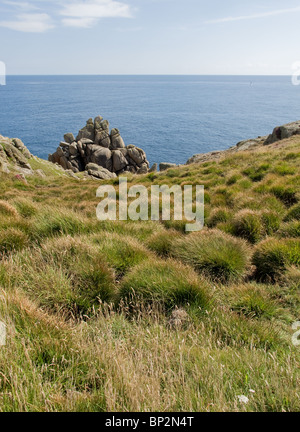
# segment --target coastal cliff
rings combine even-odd
[[[92,178],[102,180],[107,180],[123,173],[144,174],[156,172],[158,164],[156,162],[150,169],[145,151],[133,145],[126,146],[118,129],[114,128],[109,133],[109,122],[98,115],[94,120],[88,119],[85,127],[80,130],[76,138],[72,133],[67,133],[55,152],[49,155],[49,162],[32,155],[21,140],[17,138],[8,138],[0,135],[0,171],[8,173],[12,171],[26,177],[35,174],[42,176],[54,174],[71,176],[78,179],[85,178]],[[300,134],[300,120],[274,128],[273,132],[266,136],[249,139],[240,142],[226,150],[195,154],[186,163],[187,165],[204,162],[215,161],[228,155],[244,151],[251,151]],[[159,163],[160,172],[179,166],[173,163]]]

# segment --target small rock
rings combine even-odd
[[[67,143],[72,144],[75,140],[75,138],[73,134],[72,133],[68,133],[64,135],[64,141]]]
[[[156,163],[154,163],[151,168],[150,167],[149,173],[153,173],[157,172],[158,168],[158,164]]]
[[[176,164],[172,163],[160,163],[159,166],[160,171],[164,171],[170,168],[173,168],[177,166]]]

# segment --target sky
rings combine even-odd
[[[0,0],[0,62],[5,62],[7,74],[17,75],[88,74],[102,75],[113,74],[138,74],[239,75],[291,75],[296,64],[300,62],[300,1],[289,0],[173,0]]]

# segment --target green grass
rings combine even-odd
[[[208,308],[209,300],[207,293],[207,283],[199,279],[191,269],[171,260],[166,261],[152,260],[148,260],[132,270],[123,281],[120,290],[119,295],[121,299],[127,302],[134,302],[135,298],[144,303],[149,304],[158,304],[169,310],[177,306],[185,306],[194,304],[203,309]]]
[[[233,280],[239,279],[246,275],[248,270],[249,256],[249,249],[243,240],[237,239],[229,235],[217,230],[208,230],[197,233],[191,234],[183,239],[174,240],[172,247],[172,255],[186,263],[191,265],[200,273],[216,281],[226,283]]]
[[[149,190],[152,185],[205,185],[205,229],[198,233],[186,234],[185,221],[131,222],[116,221],[98,222],[96,216],[98,181],[74,179],[49,163],[36,159],[29,160],[33,169],[42,169],[47,177],[28,176],[26,184],[15,177],[15,172],[0,175],[1,188],[0,211],[0,320],[7,324],[7,344],[0,348],[0,411],[111,411],[205,412],[218,411],[299,411],[299,349],[292,344],[292,323],[300,320],[299,218],[300,178],[299,136],[253,151],[226,154],[218,161],[194,164],[143,176],[128,175],[128,186],[142,183]],[[237,395],[247,395],[249,404],[240,404]],[[118,179],[109,182],[117,189]]]
[[[290,266],[294,265],[298,267],[300,266],[300,239],[280,239],[270,238],[259,244],[254,253],[252,262],[256,267],[256,278],[259,280],[279,280],[287,269]]]
[[[237,213],[232,222],[234,235],[241,237],[247,240],[251,243],[257,243],[262,238],[264,233],[264,229],[260,213],[255,211],[251,210],[244,209]]]

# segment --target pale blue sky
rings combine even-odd
[[[0,61],[5,61],[8,74],[247,74],[292,74],[292,64],[300,60],[300,1],[290,0],[204,0],[53,0],[0,0]]]

